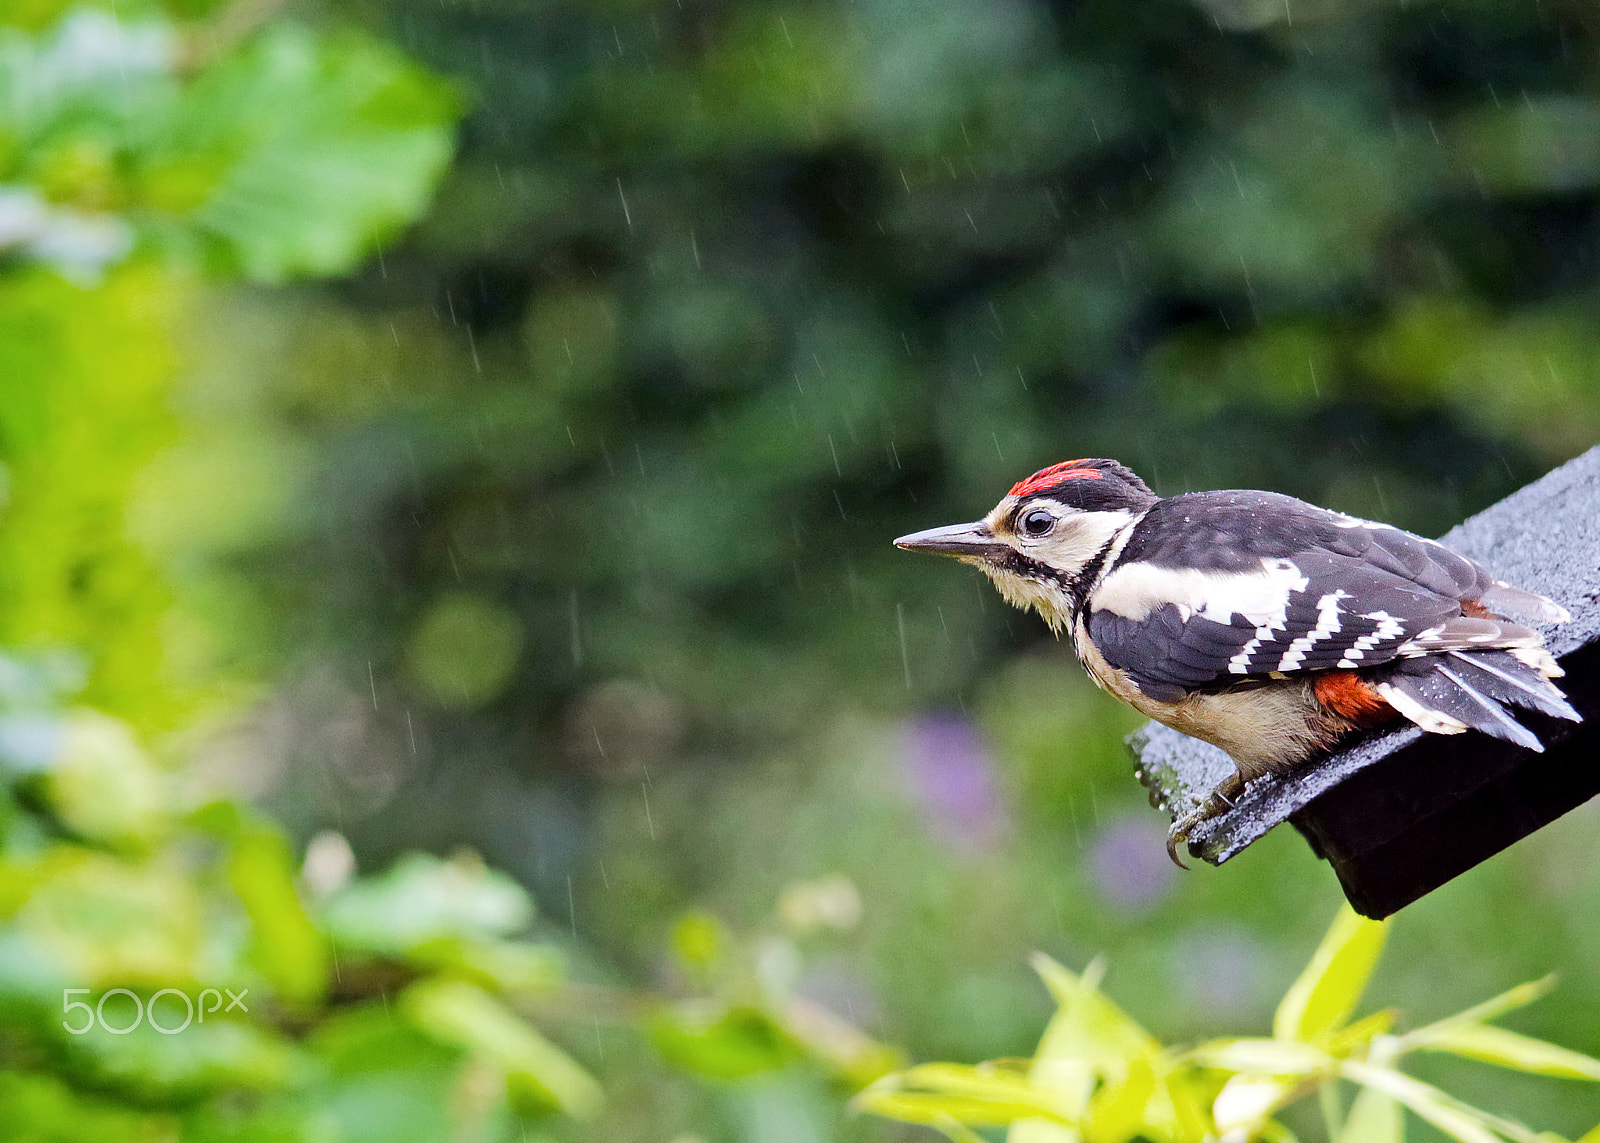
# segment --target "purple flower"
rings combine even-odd
[[[907,724],[901,765],[910,791],[933,829],[952,840],[959,849],[978,850],[990,847],[1004,829],[1006,816],[997,787],[993,757],[981,735],[969,720],[957,714],[946,712],[917,717]]]
[[[1147,813],[1125,815],[1110,822],[1095,840],[1089,855],[1089,863],[1095,885],[1105,900],[1129,909],[1141,908],[1153,904],[1168,892],[1177,871],[1168,858],[1165,849],[1165,832],[1160,823]]]

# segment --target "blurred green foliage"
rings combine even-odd
[[[1135,721],[976,577],[895,554],[890,536],[979,514],[1018,476],[1067,455],[1117,455],[1163,490],[1260,485],[1436,533],[1600,437],[1595,251],[1600,231],[1596,23],[1582,3],[1001,0],[673,0],[13,0],[0,10],[0,545],[0,862],[0,1138],[821,1140],[904,1138],[845,1099],[906,1059],[996,1059],[1030,1052],[1053,1007],[1023,966],[1034,949],[1073,965],[1107,953],[1106,986],[1154,1043],[1198,1042],[1269,1017],[1339,893],[1297,837],[1270,837],[1221,873],[1174,874],[1121,742]],[[1407,910],[1373,990],[1423,1028],[1483,996],[1559,968],[1561,998],[1520,1017],[1537,1037],[1600,1053],[1600,874],[1589,807]],[[1600,1120],[1593,1089],[1520,1084],[1418,1053],[1413,1080],[1574,1138]],[[62,990],[86,988],[115,1026],[208,988],[248,989],[249,1005],[173,1034],[64,1030]],[[1394,1116],[1363,1094],[1339,1138],[1383,1138]],[[1288,1107],[1283,1130],[1323,1130]]]
[[[1009,1125],[1011,1143],[1121,1143],[1128,1140],[1294,1139],[1293,1134],[1273,1116],[1299,1100],[1319,1094],[1327,1139],[1364,1143],[1394,1143],[1405,1138],[1403,1109],[1462,1143],[1499,1143],[1503,1140],[1561,1143],[1555,1133],[1538,1133],[1478,1109],[1407,1075],[1397,1067],[1410,1051],[1440,1051],[1524,1072],[1568,1079],[1600,1080],[1600,1060],[1498,1028],[1489,1022],[1540,997],[1551,981],[1521,985],[1456,1015],[1401,1035],[1392,1035],[1393,1011],[1351,1021],[1383,945],[1385,926],[1344,910],[1275,1011],[1272,1038],[1216,1039],[1184,1051],[1165,1049],[1097,989],[1103,966],[1097,963],[1080,976],[1039,955],[1035,965],[1059,1006],[1031,1062],[998,1061],[978,1066],[924,1065],[882,1078],[856,1098],[860,1106],[882,1116],[938,1127],[957,1143],[979,1139],[972,1126]],[[1334,1089],[1341,1079],[1359,1087],[1346,1115]]]

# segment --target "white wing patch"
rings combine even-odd
[[[1094,592],[1094,606],[1139,622],[1166,604],[1175,604],[1185,622],[1194,614],[1227,625],[1238,614],[1257,627],[1257,638],[1270,638],[1270,632],[1284,630],[1290,595],[1307,587],[1309,580],[1292,560],[1262,558],[1260,572],[1227,573],[1191,568],[1168,568],[1142,562],[1129,563],[1114,569]]]

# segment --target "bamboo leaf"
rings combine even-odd
[[[1100,961],[1093,962],[1080,977],[1043,954],[1035,954],[1032,963],[1060,1007],[1045,1031],[1028,1075],[1036,1088],[1049,1093],[1055,1105],[1068,1119],[1079,1120],[1084,1116],[1097,1083],[1103,1078],[1115,1083],[1127,1077],[1131,1068],[1140,1063],[1151,1065],[1162,1056],[1161,1045],[1099,990],[1098,983],[1104,969]]]
[[[1335,1143],[1404,1143],[1404,1124],[1401,1106],[1391,1094],[1378,1088],[1364,1086],[1358,1093]]]
[[[1007,1143],[1082,1143],[1082,1136],[1075,1128],[1050,1120],[1034,1118],[1017,1121],[1010,1125],[1006,1138]]]
[[[1194,1068],[1174,1067],[1167,1072],[1164,1083],[1159,1087],[1148,1105],[1147,1120],[1153,1138],[1180,1140],[1200,1139],[1213,1134],[1210,1107],[1216,1092],[1215,1084],[1204,1078]]]
[[[1391,1009],[1385,1009],[1348,1024],[1328,1039],[1325,1048],[1330,1055],[1342,1057],[1370,1044],[1379,1037],[1387,1034],[1395,1022],[1395,1012]]]
[[[1049,1110],[1034,1103],[917,1092],[874,1092],[870,1090],[857,1097],[856,1105],[863,1110],[888,1119],[936,1127],[953,1122],[971,1126],[1006,1126],[1019,1119],[1042,1118],[1063,1122]]]
[[[1494,997],[1432,1024],[1414,1030],[1401,1038],[1401,1051],[1408,1050],[1417,1041],[1429,1039],[1440,1029],[1466,1023],[1487,1023],[1537,1000],[1550,992],[1555,986],[1557,978],[1553,973],[1539,980],[1523,983]]]
[[[1411,1046],[1426,1050],[1441,1051],[1524,1072],[1556,1077],[1600,1081],[1600,1061],[1584,1054],[1500,1028],[1479,1024],[1450,1024],[1438,1028],[1425,1037],[1413,1041]]]
[[[1213,1115],[1217,1131],[1226,1136],[1235,1135],[1242,1138],[1252,1138],[1258,1135],[1272,1113],[1291,1101],[1300,1085],[1298,1081],[1287,1081],[1260,1075],[1238,1074],[1229,1079],[1213,1103]]]
[[[955,1143],[988,1143],[982,1137],[968,1127],[953,1119],[931,1125],[937,1129]]]
[[[1350,1060],[1343,1063],[1341,1071],[1345,1078],[1369,1088],[1380,1090],[1403,1104],[1417,1115],[1462,1143],[1501,1143],[1501,1135],[1523,1143],[1538,1143],[1538,1136],[1520,1124],[1494,1116],[1465,1104],[1437,1088],[1387,1067],[1377,1067]]]
[[[1385,923],[1362,918],[1346,905],[1340,912],[1310,962],[1285,995],[1274,1017],[1273,1037],[1284,1040],[1317,1041],[1334,1034],[1346,1023],[1358,1002],[1380,954],[1386,933]]]
[[[926,1064],[893,1074],[866,1088],[853,1101],[858,1108],[889,1118],[938,1127],[945,1117],[967,1125],[1004,1126],[1018,1119],[1037,1117],[1069,1124],[1076,1118],[1051,1092],[1036,1087],[1014,1069],[985,1065],[974,1067],[950,1064]]]
[[[1220,1040],[1199,1046],[1183,1057],[1185,1061],[1201,1066],[1257,1075],[1303,1075],[1337,1069],[1337,1061],[1326,1053],[1306,1044],[1288,1040],[1254,1038],[1250,1039]]]
[[[902,1090],[876,1084],[858,1095],[854,1101],[856,1107],[877,1115],[906,1122],[937,1126],[944,1122],[953,1121],[972,1126],[1006,1126],[1020,1119],[1038,1118],[1057,1123],[1073,1125],[1048,1098],[1029,1089],[962,1092]]]
[[[1042,953],[1035,953],[1031,962],[1058,1003],[1059,1011],[1046,1032],[1039,1049],[1040,1058],[1098,1061],[1153,1058],[1161,1054],[1161,1044],[1097,988],[1101,967],[1095,963],[1081,978]]]
[[[1149,1061],[1135,1061],[1123,1077],[1106,1083],[1095,1093],[1084,1121],[1083,1132],[1089,1143],[1125,1143],[1139,1135],[1148,1122],[1146,1112],[1156,1085],[1154,1070]]]
[[[1276,1121],[1270,1120],[1260,1127],[1259,1136],[1266,1143],[1298,1143],[1298,1137],[1287,1127]]]

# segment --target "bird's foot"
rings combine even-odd
[[[1186,842],[1198,826],[1232,808],[1246,784],[1242,776],[1237,771],[1216,787],[1196,809],[1174,820],[1167,837],[1167,851],[1171,860],[1182,869],[1189,868],[1178,856],[1178,846]]]

